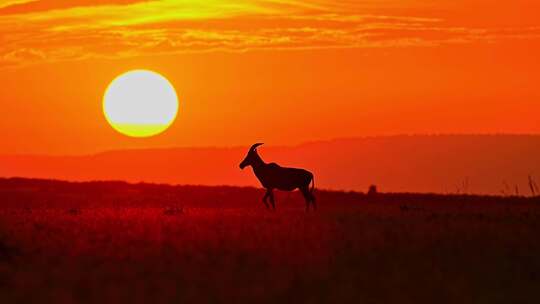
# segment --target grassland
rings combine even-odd
[[[278,210],[274,213],[265,210],[260,200],[264,192],[253,188],[153,185],[116,182],[71,183],[56,181],[17,179],[1,179],[0,184],[0,303],[343,303],[540,303],[540,198],[511,197],[448,196],[424,194],[380,194],[373,196],[351,192],[317,191],[319,211],[306,214],[299,193],[278,193],[276,197]]]

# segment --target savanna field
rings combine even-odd
[[[267,211],[261,201],[264,191],[252,188],[155,185],[114,182],[71,183],[56,181],[15,179],[1,179],[0,184],[0,303],[359,303],[540,303],[540,199],[532,198],[402,194],[367,194],[316,190],[319,210],[306,214],[300,193],[276,193],[277,212]]]

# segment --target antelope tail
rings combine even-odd
[[[310,192],[313,193],[315,186],[314,176],[312,176],[312,183]]]

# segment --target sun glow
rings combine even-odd
[[[105,92],[103,100],[103,109],[106,119],[113,128],[122,134],[133,137],[147,137],[156,135],[166,130],[174,121],[176,117],[178,109],[178,99],[174,88],[170,82],[164,77],[158,73],[146,70],[134,70],[123,74],[114,79],[108,87]]]

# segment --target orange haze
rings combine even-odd
[[[266,162],[276,162],[282,165],[307,168],[314,173],[316,188],[365,191],[374,183],[384,192],[412,192],[510,194],[530,195],[529,175],[534,182],[540,179],[540,136],[506,135],[439,135],[435,136],[396,136],[356,138],[315,142],[294,146],[262,146],[257,151]],[[258,186],[258,182],[250,169],[239,170],[239,165],[249,147],[228,148],[174,148],[121,150],[81,156],[62,156],[0,155],[0,176],[15,176],[82,181],[103,180],[120,180],[132,182],[144,182],[178,184],[229,185]]]

